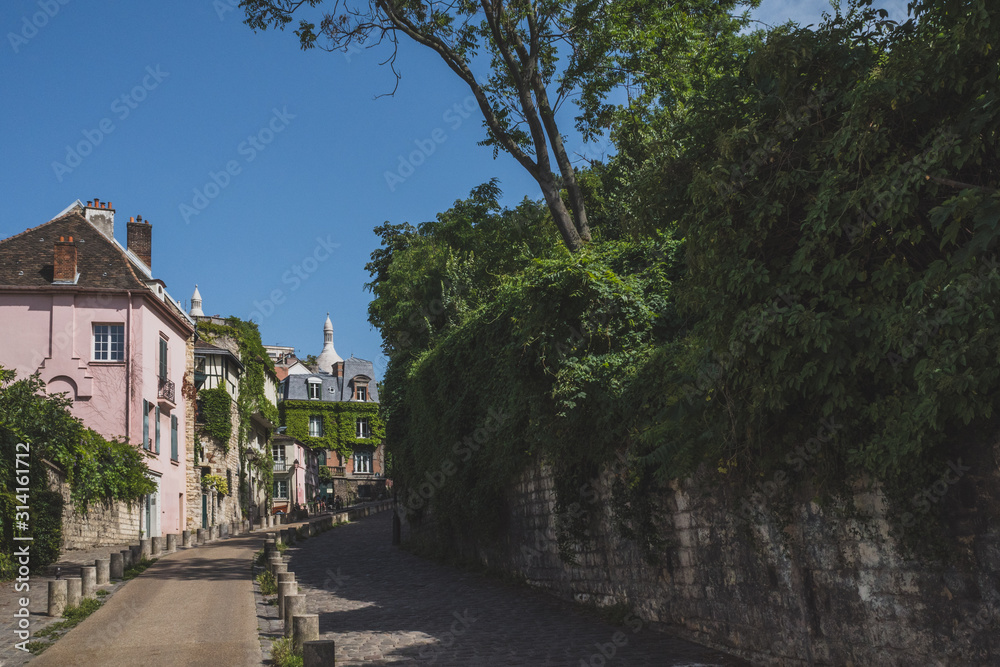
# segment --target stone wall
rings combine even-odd
[[[994,445],[953,457],[937,482],[913,499],[909,512],[890,509],[878,489],[859,481],[842,501],[819,504],[805,500],[794,501],[787,481],[794,471],[766,480],[748,500],[723,487],[690,481],[675,482],[658,499],[657,535],[662,544],[645,551],[621,535],[610,497],[616,466],[610,465],[602,477],[580,487],[580,498],[566,510],[588,518],[592,539],[572,550],[576,564],[565,563],[559,556],[552,472],[544,467],[528,469],[510,492],[503,514],[507,534],[475,544],[467,536],[441,535],[431,519],[407,530],[413,540],[445,540],[455,551],[560,596],[584,603],[627,606],[652,625],[765,665],[1000,665],[1000,506],[1000,446]],[[897,540],[894,526],[921,522],[944,546],[941,557],[913,556]],[[938,508],[944,512],[941,521],[931,518]]]
[[[70,500],[71,492],[63,474],[54,468],[48,467],[49,488],[62,494],[64,503],[62,521],[61,551],[135,543],[139,538],[141,510],[139,506],[130,509],[123,503],[117,502],[107,509],[99,504],[91,506],[86,514],[76,512]]]

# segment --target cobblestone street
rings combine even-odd
[[[490,577],[443,566],[391,546],[391,512],[386,512],[333,529],[292,548],[289,566],[307,597],[308,613],[319,613],[321,639],[335,639],[338,665],[392,665],[406,663],[455,666],[487,666],[574,667],[609,665],[657,667],[711,665],[730,667],[746,663],[653,630],[634,619],[630,625],[615,627],[588,611],[535,590]]]

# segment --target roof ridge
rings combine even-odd
[[[64,214],[33,227],[28,228],[23,231],[5,239],[0,239],[0,244],[16,239],[27,234],[35,231],[47,225],[61,221],[75,214],[80,215],[75,209]],[[84,220],[86,222],[85,217]]]

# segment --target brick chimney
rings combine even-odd
[[[54,243],[54,263],[53,282],[60,283],[75,283],[77,278],[77,247],[73,240],[72,235],[67,242],[64,237],[60,237],[58,241]]]
[[[111,202],[102,203],[96,198],[92,201],[88,201],[84,209],[84,216],[91,224],[109,239],[114,239],[114,212]]]
[[[344,378],[344,361],[340,361],[335,363],[336,377],[340,378]]]
[[[143,222],[141,215],[136,218],[131,218],[127,224],[127,248],[136,255],[139,259],[145,263],[147,267],[151,268],[151,226],[148,221]]]

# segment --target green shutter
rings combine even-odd
[[[160,453],[160,409],[158,405],[154,410],[155,426],[154,424],[155,438],[155,448],[154,452],[158,454]]]
[[[171,460],[178,461],[178,421],[176,415],[171,415]]]
[[[149,405],[148,401],[144,399],[143,402],[143,422],[142,449],[149,449]]]
[[[167,341],[161,338],[159,342],[160,357],[159,358],[159,378],[164,379],[168,378],[167,371]]]

